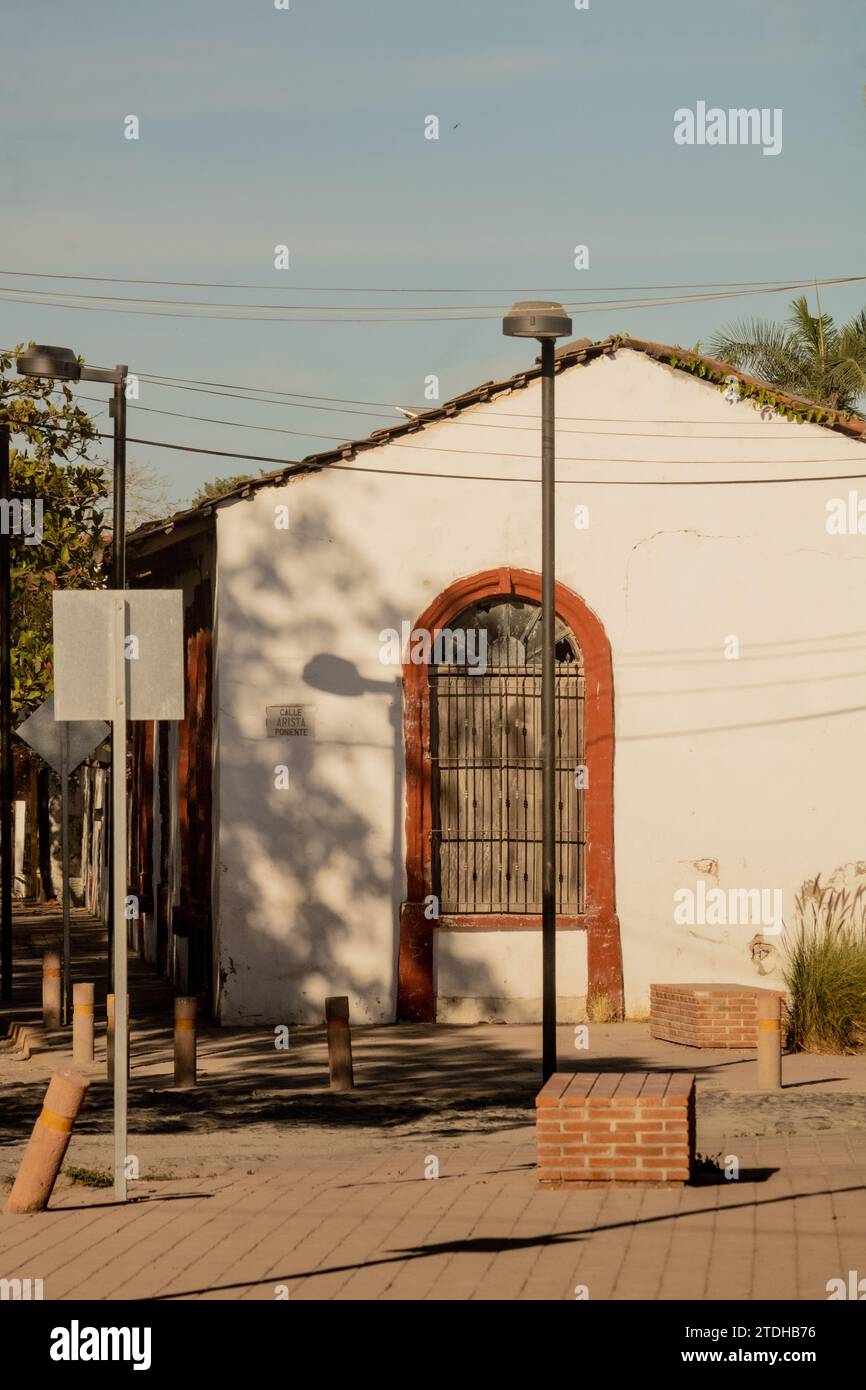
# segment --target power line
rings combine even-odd
[[[414,445],[406,443],[400,438],[377,441],[365,440],[346,440],[341,436],[247,423],[138,406],[133,401],[132,408],[177,418],[232,427],[280,433],[302,438],[321,439],[345,448],[365,447],[376,448],[392,442],[405,449],[460,455],[537,460],[537,454],[502,450],[460,449],[430,445]],[[693,459],[683,460],[605,457],[601,458],[587,458],[559,453],[556,461],[587,463],[601,465],[612,463],[669,466],[695,463]],[[255,456],[235,455],[229,451],[218,451],[144,440],[130,440],[165,448],[188,448],[191,452],[212,453],[218,456],[233,457],[247,457],[256,461],[283,463],[280,459],[259,459]],[[647,436],[641,432],[589,431],[585,433],[600,437],[678,438],[685,442],[702,436],[671,436],[661,435]],[[799,464],[831,464],[836,461],[825,458],[805,458],[793,461]],[[768,460],[736,459],[737,464],[763,466]],[[99,403],[98,398],[79,396],[75,399]],[[717,442],[726,443],[728,438],[720,437]],[[861,474],[839,475],[858,478]],[[580,434],[584,431],[565,431],[569,433]],[[706,460],[700,462],[713,463],[718,461]],[[438,423],[452,423],[446,419]]]
[[[8,294],[34,296],[38,299],[93,300],[114,303],[210,308],[228,308],[238,310],[255,309],[297,311],[316,309],[331,312],[354,312],[358,310],[379,310],[393,314],[411,311],[430,313],[449,313],[453,306],[422,305],[418,306],[400,305],[390,306],[372,305],[316,305],[239,303],[232,301],[209,301],[169,298],[140,297],[129,295],[106,295],[77,293],[73,291],[41,291],[30,288],[20,290],[14,287],[0,286],[0,291]],[[505,312],[511,305],[479,304],[459,306],[462,310],[466,308]],[[33,302],[29,299],[22,302]]]
[[[59,280],[98,283],[147,285],[187,288],[211,288],[231,290],[254,290],[273,291],[279,287],[273,284],[233,282],[205,282],[134,277],[117,277],[53,273],[0,269],[0,274],[18,278]],[[300,291],[322,293],[381,293],[394,294],[413,293],[436,294],[496,293],[515,294],[520,287],[468,288],[427,287],[327,286],[293,286]],[[777,278],[770,280],[723,282],[702,282],[661,285],[603,286],[587,288],[590,293],[613,292],[620,293],[667,290],[726,289],[759,287],[779,284]],[[866,278],[861,276],[820,279],[809,277],[802,281],[803,286],[833,284]],[[572,286],[550,289],[533,288],[532,293],[568,294],[578,287]]]
[[[858,651],[862,648],[863,640],[866,636],[866,630],[858,630],[851,632],[823,634],[819,637],[800,636],[783,639],[766,640],[749,644],[749,649],[785,647],[808,644],[818,641],[842,641],[855,643],[854,648],[841,648],[837,650],[847,650]],[[636,649],[621,655],[620,660],[630,657],[667,657],[679,655],[695,656],[699,652],[718,655],[718,644],[701,648],[687,647],[668,649]]]
[[[92,312],[105,312],[198,320],[316,324],[428,323],[434,322],[493,321],[506,306],[468,306],[482,308],[487,312],[464,312],[465,306],[456,311],[453,306],[360,306],[392,317],[297,317],[311,310],[333,314],[355,313],[349,306],[286,306],[210,304],[206,301],[140,300],[122,296],[77,296],[73,293],[58,292],[60,297],[49,297],[47,292],[0,287],[0,297],[11,303],[24,303]],[[743,289],[638,300],[598,301],[573,301],[567,306],[572,314],[605,313],[629,309],[662,307],[764,294],[786,293],[820,284],[824,286],[865,280],[866,275],[785,283],[761,289]],[[227,314],[206,312],[202,313],[126,306],[130,304],[159,304],[194,305],[206,311],[212,308],[232,308],[235,312]],[[96,297],[114,302],[97,304],[69,301]]]
[[[7,298],[11,291],[0,289],[0,300],[6,295],[5,302],[35,304],[45,307],[68,309],[78,312],[100,312],[201,321],[258,322],[343,325],[347,324],[428,323],[467,320],[493,320],[499,316],[495,314],[458,313],[448,317],[424,317],[391,319],[379,318],[335,318],[331,319],[288,317],[271,314],[203,314],[77,303],[73,304],[57,301],[37,301],[23,297],[13,299]]]
[[[557,483],[585,486],[711,486],[775,484],[855,480],[866,478],[866,473],[845,473],[831,475],[789,476],[777,478],[746,478],[657,480],[651,479],[571,479],[557,478]],[[498,481],[502,482],[540,484],[540,478],[511,477],[505,475],[444,474],[440,472],[386,468],[373,468],[359,465],[331,463],[319,466],[342,471],[412,477],[426,477],[445,480]],[[141,438],[129,437],[128,442],[152,447],[244,461],[271,463],[300,473],[304,462],[179,444]],[[599,460],[575,459],[576,462],[602,464],[608,462],[632,463],[646,461],[632,460]],[[98,433],[96,437],[103,439],[113,439],[114,435]],[[663,466],[663,461],[650,460],[654,464]]]
[[[818,681],[832,681],[842,679],[861,679],[866,676],[866,670],[839,673],[813,672],[807,677],[791,678],[786,676],[766,681],[730,684],[726,682],[708,687],[691,687],[671,688],[656,691],[648,690],[620,690],[623,696],[629,698],[663,697],[669,701],[672,697],[697,694],[726,695],[731,691],[750,690],[764,690],[775,686],[812,685]]]
[[[274,388],[247,387],[237,383],[223,383],[197,379],[179,378],[161,374],[153,374],[138,372],[139,379],[149,381],[154,385],[178,386],[182,383],[190,384],[194,386],[223,387],[229,391],[237,389],[247,391],[264,391],[271,395],[296,397],[307,400],[324,400],[350,404],[373,405],[383,405],[393,410],[393,404],[386,402],[359,400],[351,398],[335,398],[327,396],[319,396],[296,392],[287,392]]]
[[[488,457],[503,457],[533,460],[538,456],[534,453],[526,454],[501,450],[459,449],[430,445],[418,446],[404,443],[401,439],[377,441],[371,444],[368,440],[348,441],[342,437],[306,431],[250,424],[211,417],[189,415],[184,412],[163,411],[148,407],[139,407],[132,403],[133,408],[178,418],[222,425],[230,427],[255,429],[309,438],[322,439],[352,448],[355,444],[371,447],[380,447],[384,444],[392,442],[399,447],[452,454],[481,455]],[[651,464],[670,465],[695,462],[693,460],[667,460],[611,458],[590,459],[558,453],[557,461],[570,461],[586,463]],[[804,464],[822,464],[835,462],[825,458],[804,458],[795,461]],[[738,459],[737,463],[745,465],[764,465],[766,460]],[[677,437],[688,443],[688,436],[653,436],[658,437]],[[640,433],[636,433],[628,437],[645,438],[649,437]],[[618,437],[620,432],[607,432],[612,437]],[[569,431],[569,433],[583,433],[580,431]],[[89,397],[80,399],[95,400]],[[439,423],[451,423],[447,420]]]
[[[560,429],[557,422],[557,435],[561,434],[607,438],[674,439],[686,442],[696,440],[726,443],[730,440],[773,443],[783,436],[771,435],[765,438],[746,434],[721,436],[622,430],[602,430]],[[208,417],[141,405],[135,401],[129,401],[129,409],[171,417],[238,428],[280,433],[347,443],[345,436],[324,434],[308,430],[298,430],[225,419],[221,417]],[[230,393],[209,392],[219,397],[246,400],[258,404],[274,404],[289,408],[317,410],[383,419],[379,412],[342,410],[334,407],[277,401],[256,401],[248,397],[234,396]],[[458,424],[466,428],[479,428],[511,432],[531,432],[533,425],[508,426],[456,418],[445,418],[424,423],[429,429],[438,424]],[[102,404],[101,399],[77,394],[74,400]],[[829,460],[807,460],[802,462],[829,462]],[[540,426],[540,417],[531,417]],[[851,442],[838,438],[839,443]],[[454,452],[480,452],[474,450]]]
[[[14,287],[0,286],[0,292],[18,296],[34,296],[38,299],[89,300],[149,306],[193,307],[206,309],[225,308],[237,311],[254,310],[302,312],[318,309],[329,313],[367,311],[401,314],[408,312],[421,312],[433,314],[450,314],[459,306],[413,305],[384,306],[375,304],[335,305],[237,303],[233,301],[219,301],[145,297],[126,295],[87,294],[71,291],[41,291],[28,288],[20,290]],[[789,283],[765,282],[762,289],[733,288],[716,290],[711,294],[696,296],[701,299],[731,297],[751,293],[777,293],[810,286],[815,282],[811,281]],[[645,301],[623,300],[601,301],[575,299],[566,301],[566,308],[593,308],[611,305],[636,306]],[[460,312],[469,309],[500,313],[508,310],[509,304],[459,305]],[[840,283],[838,280],[825,280],[822,284]],[[656,304],[664,301],[654,299],[646,302]],[[590,293],[601,293],[599,289]]]
[[[444,448],[433,445],[417,445],[405,444],[400,440],[392,441],[407,449],[421,449],[426,452],[442,452],[450,454],[462,454],[509,458],[538,460],[538,453],[527,454],[500,450],[466,449]],[[610,463],[623,464],[653,464],[661,466],[672,466],[684,462],[698,462],[694,460],[670,460],[619,458],[608,457],[592,459],[564,454],[557,452],[556,461],[570,461],[605,465]],[[804,458],[793,461],[799,464],[832,464],[838,461],[825,458]],[[765,466],[768,461],[753,459],[736,459],[737,464],[748,466]],[[368,441],[359,441],[366,445]],[[708,460],[704,462],[711,463],[715,461]]]
[[[345,437],[322,434],[304,430],[298,430],[227,420],[215,417],[204,417],[183,412],[169,411],[139,405],[134,402],[128,402],[129,408],[192,421],[217,424],[227,427],[249,429],[338,442],[343,443]],[[97,398],[77,396],[77,400],[97,401]]]
[[[313,455],[304,460],[292,460],[127,436],[128,443],[205,456],[229,458],[239,461],[270,463],[293,472],[303,472],[303,464],[334,470],[394,476],[427,477],[440,480],[492,481],[539,484],[540,478],[444,473],[428,470],[408,470],[392,468],[376,468],[348,463],[321,463],[321,456]],[[866,479],[866,473],[846,473],[841,474],[748,478],[693,479],[615,479],[607,477],[592,479],[556,478],[558,484],[584,486],[681,486],[685,487],[759,485],[856,480]],[[609,463],[632,464],[670,465],[670,460],[588,459],[560,455],[559,460],[602,466]],[[500,451],[471,451],[436,449],[435,452],[535,459],[534,455],[505,454]],[[13,434],[25,433],[29,429],[40,429],[48,433],[59,433],[58,427],[30,423],[19,427],[9,424]],[[114,434],[95,432],[93,437],[105,440],[114,440]],[[829,460],[800,460],[804,463],[833,462]],[[416,449],[422,446],[402,445],[407,449]],[[347,442],[346,449],[353,449],[357,446]],[[760,462],[739,459],[740,463]]]
[[[841,647],[815,647],[801,651],[763,652],[754,652],[745,644],[738,660],[751,662],[775,660],[791,661],[797,659],[811,659],[820,655],[843,655],[852,652],[860,652],[863,648]],[[671,667],[716,664],[725,658],[717,651],[714,655],[703,657],[691,656],[680,658],[667,658],[656,661],[630,662],[631,653],[625,653],[621,661],[623,670],[629,671],[633,669],[668,671]],[[724,692],[724,687],[720,687],[720,693]],[[812,640],[819,641],[824,639],[817,638]]]
[[[207,394],[221,398],[241,400],[256,404],[271,404],[290,408],[319,410],[354,415],[360,415],[380,419],[389,418],[394,424],[393,414],[386,416],[383,410],[349,410],[306,403],[312,399],[320,399],[325,400],[333,398],[308,398],[304,401],[280,400],[269,399],[265,396],[246,395],[230,390],[219,390],[196,386],[182,386],[178,383],[168,381],[160,382],[149,380],[139,373],[139,380],[148,380],[149,385],[174,389],[179,389],[198,394]],[[359,403],[373,405],[386,404],[372,401]],[[385,408],[394,412],[394,405]],[[279,393],[284,396],[290,393]]]
[[[300,399],[272,400],[263,395],[239,394],[239,391],[254,391],[260,388],[247,388],[240,383],[238,391],[232,390],[229,383],[210,383],[210,387],[223,387],[227,389],[209,389],[204,383],[184,384],[196,379],[168,378],[158,380],[148,374],[137,373],[138,378],[155,386],[248,401],[252,403],[280,405],[376,418],[394,418],[377,411],[355,410],[333,410],[332,406],[308,405],[307,401],[323,401],[376,406],[381,405],[391,412],[397,408],[389,403],[374,401],[356,401],[349,398],[336,398],[278,391],[274,388],[262,388],[271,396],[296,397]],[[559,430],[559,421],[595,423],[632,423],[688,425],[706,425],[718,428],[739,427],[746,421],[726,421],[642,418],[638,417],[595,417],[571,416],[557,413],[557,430],[562,433],[605,435],[624,434],[647,438],[647,432],[576,430]],[[765,421],[754,421],[755,427],[764,433],[757,435],[667,435],[658,432],[649,436],[659,438],[730,439],[757,440],[781,438],[785,436],[767,436]],[[469,420],[462,416],[444,417],[421,421],[425,425],[457,421],[466,427],[493,429],[513,429],[526,430],[532,426],[509,426],[504,424]],[[509,411],[501,419],[527,419],[540,427],[541,415]],[[418,406],[419,416],[438,413],[442,407]]]

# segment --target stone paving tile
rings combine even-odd
[[[33,1217],[0,1217],[0,1274],[46,1279],[46,1297],[274,1299],[276,1284],[286,1284],[290,1300],[569,1299],[585,1284],[591,1299],[825,1299],[827,1280],[866,1266],[866,1143],[849,1144],[846,1137],[818,1135],[726,1144],[725,1153],[736,1153],[745,1169],[777,1168],[765,1181],[721,1181],[674,1189],[538,1190],[530,1137],[504,1143],[491,1136],[452,1147],[436,1181],[423,1178],[426,1145],[377,1154],[362,1150],[354,1160],[328,1155],[269,1170],[225,1175],[218,1180],[171,1181],[141,1186],[141,1199],[120,1208],[104,1194],[65,1192],[57,1208]]]

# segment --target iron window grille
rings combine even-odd
[[[541,606],[528,599],[492,598],[473,605],[448,624],[451,633],[466,638],[450,643],[450,656],[463,654],[464,663],[433,664],[429,666],[433,892],[439,897],[441,914],[539,914],[541,910]],[[585,683],[580,649],[570,629],[557,620],[556,651],[557,913],[576,916],[584,912],[585,817],[583,780]],[[468,653],[476,666],[466,664]]]

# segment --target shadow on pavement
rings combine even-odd
[[[825,1190],[821,1192],[791,1193],[761,1201],[748,1200],[719,1207],[712,1205],[686,1211],[676,1210],[653,1216],[594,1225],[571,1231],[524,1237],[474,1237],[411,1247],[389,1255],[345,1265],[327,1267],[289,1274],[271,1276],[265,1279],[219,1285],[158,1295],[146,1301],[165,1301],[254,1288],[280,1283],[288,1284],[316,1276],[355,1272],[362,1269],[443,1255],[478,1253],[493,1254],[541,1247],[576,1243],[605,1232],[629,1229],[697,1216],[715,1215],[722,1221],[728,1212],[751,1208],[760,1209],[792,1201],[799,1196],[814,1197],[866,1191],[863,1184],[851,1187]]]

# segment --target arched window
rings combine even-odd
[[[428,657],[403,661],[406,790],[406,897],[400,908],[397,1019],[426,1022],[437,1016],[433,938],[437,931],[540,929],[540,683],[540,574],[502,567],[457,579],[437,596],[415,622],[414,629],[431,635]],[[558,829],[559,835],[557,929],[586,931],[589,994],[606,994],[617,1013],[623,1006],[622,960],[615,897],[613,842],[614,707],[610,644],[601,621],[578,595],[559,582],[556,587]]]
[[[541,912],[542,835],[541,774],[541,605],[532,599],[500,596],[475,602],[447,623],[453,640],[441,644],[439,655],[449,659],[429,666],[430,710],[432,888],[443,914],[529,914]],[[570,917],[584,911],[583,707],[584,683],[581,653],[574,635],[560,618],[556,625],[556,704],[555,759],[557,787],[557,912]]]

